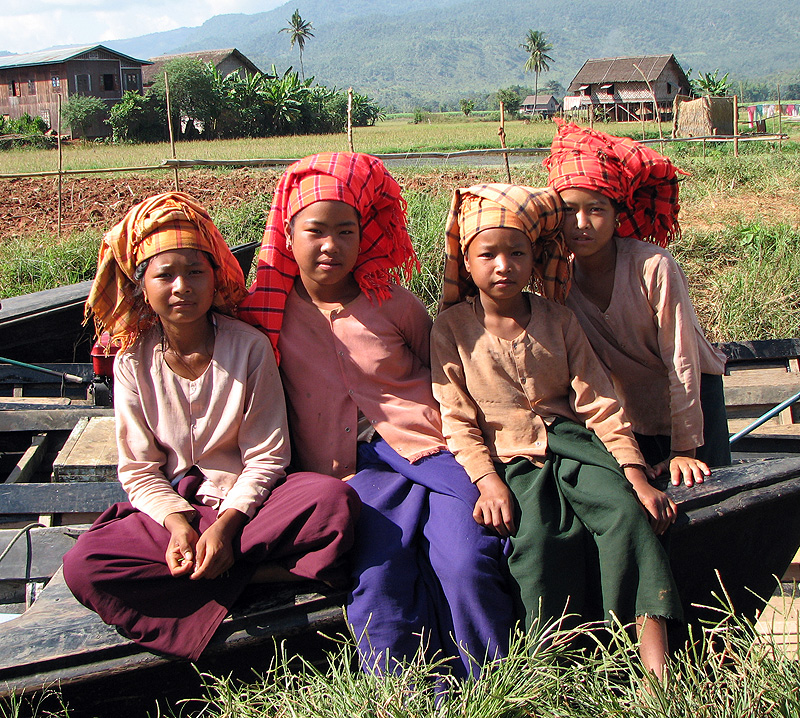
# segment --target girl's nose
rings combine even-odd
[[[588,219],[589,215],[588,212],[583,211],[579,209],[576,213],[576,220],[578,228],[583,228],[588,226]]]

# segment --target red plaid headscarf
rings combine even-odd
[[[283,175],[275,192],[259,255],[256,279],[237,316],[264,329],[276,352],[287,297],[299,272],[297,264],[287,242],[284,224],[302,209],[317,201],[341,201],[355,208],[359,215],[361,235],[359,255],[352,273],[363,292],[380,302],[390,297],[388,287],[391,281],[409,277],[419,265],[406,225],[406,204],[400,193],[400,187],[378,158],[358,153],[325,153],[307,157],[290,166]]]
[[[172,192],[153,196],[130,209],[121,221],[104,236],[100,246],[97,272],[85,308],[86,321],[93,315],[98,336],[104,331],[110,332],[112,344],[124,349],[132,345],[141,333],[157,321],[157,315],[145,304],[134,277],[135,269],[141,262],[162,252],[177,249],[195,249],[209,253],[216,262],[214,307],[231,315],[246,294],[242,270],[204,208],[190,195]]]
[[[551,154],[543,163],[549,170],[548,184],[558,191],[573,188],[589,189],[600,192],[621,205],[618,234],[624,237],[632,237],[664,247],[672,240],[680,237],[677,173],[686,174],[674,166],[671,161],[653,150],[629,138],[614,136],[557,120],[558,130],[551,147]]]
[[[502,184],[486,184],[456,190],[448,217],[445,235],[445,247],[446,255],[440,311],[478,292],[465,269],[464,255],[470,243],[480,231],[497,227],[510,227],[522,231],[532,242],[534,263],[532,281],[536,290],[549,299],[564,303],[569,286],[570,274],[569,254],[560,231],[564,213],[564,204],[557,192],[550,188],[536,189],[522,186]]]

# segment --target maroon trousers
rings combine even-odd
[[[188,576],[172,577],[164,559],[171,533],[127,502],[116,504],[103,513],[64,557],[64,576],[68,587],[82,604],[98,613],[105,623],[119,627],[122,633],[150,650],[196,660],[250,579],[259,563],[272,562],[301,577],[345,586],[349,576],[341,557],[353,544],[353,525],[361,506],[356,493],[345,482],[315,473],[305,472],[292,474],[274,490],[234,543],[235,564],[219,578],[190,580]],[[191,525],[201,534],[216,520],[217,511],[192,500],[202,477],[182,479],[177,491],[191,501],[198,514]]]

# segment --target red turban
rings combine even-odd
[[[379,302],[389,297],[388,288],[391,281],[410,277],[412,271],[419,266],[406,225],[406,204],[401,195],[399,186],[380,160],[369,155],[356,153],[325,153],[307,157],[290,166],[283,175],[275,192],[260,251],[256,277],[248,297],[242,302],[238,316],[248,322],[264,329],[276,352],[287,297],[299,272],[297,264],[287,242],[284,220],[289,220],[303,208],[317,201],[341,201],[355,208],[359,215],[361,235],[360,248],[353,274],[362,291]]]
[[[548,184],[559,192],[571,188],[587,189],[600,192],[620,205],[618,234],[652,242],[664,248],[669,241],[680,236],[677,173],[686,174],[677,169],[668,158],[629,138],[614,136],[557,120],[558,130],[551,147],[551,155],[544,160],[544,166],[549,169]]]

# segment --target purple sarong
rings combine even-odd
[[[512,600],[506,586],[505,563],[501,538],[476,523],[471,513],[480,494],[451,453],[442,452],[411,463],[394,452],[381,437],[359,446],[358,473],[347,483],[357,491],[364,505],[357,525],[353,559],[355,587],[349,599],[348,618],[357,638],[363,668],[368,671],[393,672],[400,662],[412,660],[423,644],[427,658],[446,658],[453,674],[461,678],[477,675],[484,661],[505,656],[514,619]]]
[[[165,562],[170,531],[127,503],[118,503],[106,510],[64,557],[64,577],[69,588],[80,602],[98,613],[103,620],[149,650],[196,660],[241,592],[250,581],[259,563],[272,562],[300,577],[324,581],[339,586],[347,585],[347,570],[341,557],[353,543],[353,524],[361,505],[355,492],[343,481],[310,472],[291,474],[286,481],[276,487],[234,543],[235,564],[219,578],[190,580],[188,576],[172,577]],[[203,477],[190,474],[179,483],[178,492],[192,502],[197,514],[191,525],[201,534],[218,518],[216,509],[191,501]]]

